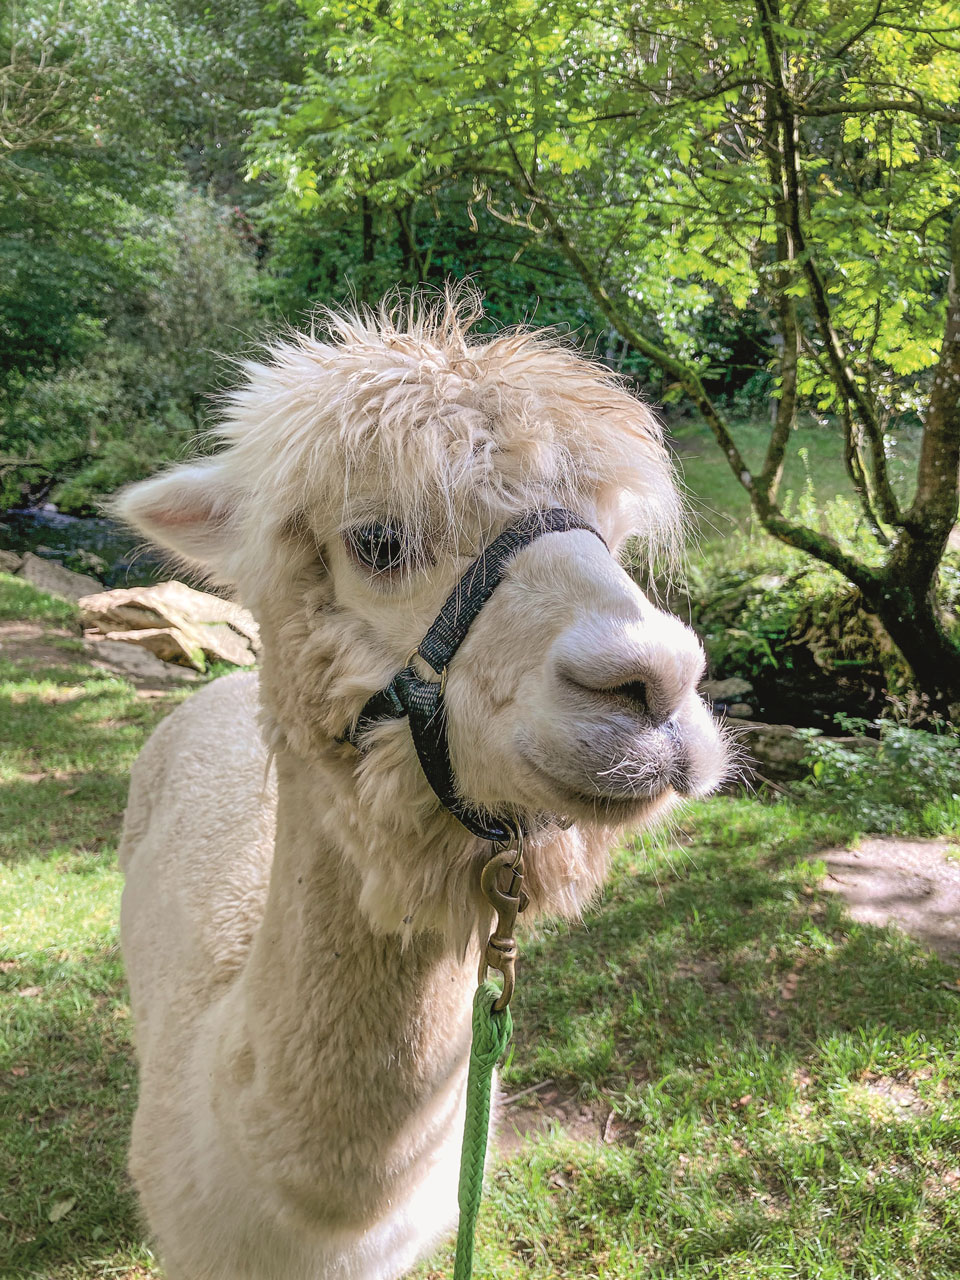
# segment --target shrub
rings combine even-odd
[[[80,515],[95,509],[99,499],[123,483],[143,477],[193,446],[205,427],[211,395],[223,385],[229,372],[226,358],[236,354],[265,328],[265,314],[258,307],[258,281],[253,254],[232,222],[233,214],[204,197],[181,189],[172,192],[170,217],[147,219],[130,230],[130,237],[150,259],[139,289],[116,301],[114,311],[91,339],[82,360],[50,370],[43,376],[9,377],[0,405],[0,431],[12,462],[0,460],[0,507],[14,505],[39,485],[63,510]]]
[[[765,715],[804,725],[830,722],[838,710],[870,719],[888,712],[893,701],[900,717],[916,724],[925,718],[924,705],[912,687],[912,676],[898,650],[847,580],[833,570],[779,543],[754,526],[706,547],[688,568],[687,600],[673,603],[680,613],[686,613],[704,640],[714,677],[742,676],[754,683],[757,705]],[[844,547],[861,554],[863,545],[862,514],[851,499],[839,497],[824,505],[819,520]],[[960,557],[951,552],[945,560],[940,585],[941,602],[947,610],[960,606]],[[815,500],[809,487],[797,504],[807,523]]]
[[[836,720],[843,732],[854,736],[846,741],[823,738],[817,729],[807,729],[809,777],[798,786],[805,799],[842,811],[869,831],[926,836],[945,834],[960,839],[960,734],[942,723],[934,732],[918,730],[886,720],[867,721],[838,714]],[[875,737],[875,746],[864,743],[862,738]]]

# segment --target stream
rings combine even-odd
[[[34,508],[12,509],[0,514],[0,548],[20,553],[31,552],[45,558],[58,561],[70,569],[95,576],[109,588],[148,585],[172,575],[158,553],[146,546],[142,538],[107,517],[75,517],[59,512],[52,503]]]

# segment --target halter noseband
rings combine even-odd
[[[576,514],[562,508],[552,508],[523,515],[499,534],[464,572],[405,667],[396,674],[388,686],[373,695],[340,740],[364,751],[364,734],[381,721],[407,716],[422,771],[443,806],[472,834],[497,843],[515,838],[521,825],[516,819],[500,819],[467,804],[457,793],[448,745],[444,699],[447,668],[474,620],[503,578],[509,563],[518,552],[544,534],[582,529],[605,541],[597,530]],[[437,680],[423,680],[412,662],[417,655],[436,673]]]

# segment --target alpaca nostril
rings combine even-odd
[[[616,703],[656,725],[667,720],[672,711],[663,706],[657,681],[652,681],[647,677],[622,681],[616,684],[595,684],[578,679],[567,673],[566,678],[569,684],[581,693],[586,693],[603,699],[611,710]]]
[[[634,710],[638,711],[642,714],[649,714],[649,708],[647,694],[647,684],[645,680],[636,679],[621,684],[603,691],[621,698],[629,702]]]
[[[703,666],[703,655],[698,641],[682,623],[664,614],[652,618],[622,619],[611,635],[602,635],[599,626],[580,623],[561,634],[552,649],[553,672],[576,698],[586,713],[585,698],[593,705],[593,714],[616,716],[628,714],[643,721],[637,732],[665,724],[694,691]]]

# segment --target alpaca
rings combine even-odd
[[[726,748],[696,690],[704,658],[692,631],[651,604],[614,557],[630,533],[655,546],[674,536],[680,512],[669,459],[652,414],[607,372],[548,336],[517,330],[482,339],[457,300],[330,318],[326,341],[307,333],[279,342],[225,401],[220,452],[130,487],[115,502],[122,518],[213,582],[232,587],[260,621],[262,669],[213,681],[158,726],[135,764],[120,856],[126,877],[121,922],[140,1070],[140,1097],[132,1134],[131,1171],[170,1280],[385,1280],[402,1275],[453,1229],[472,998],[488,915],[478,876],[492,849],[438,801],[420,766],[407,720],[395,715],[364,725],[359,713],[411,657],[466,565],[517,516],[562,508],[587,526],[545,533],[517,551],[464,638],[445,679],[444,712],[454,784],[473,809],[524,828],[527,912],[574,917],[599,887],[617,836],[716,786],[725,768]]]

